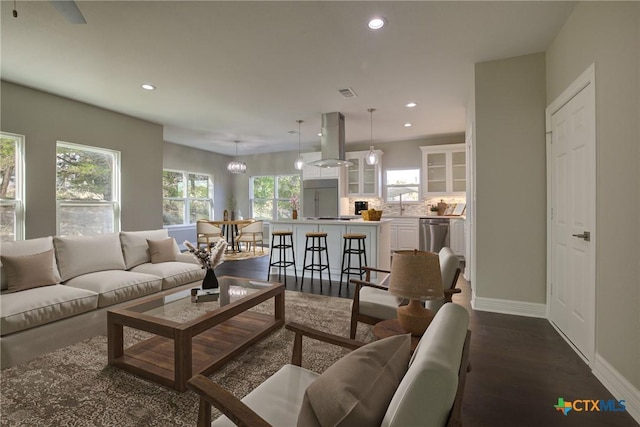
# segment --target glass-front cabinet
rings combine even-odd
[[[424,146],[419,148],[422,150],[424,194],[425,197],[445,195],[464,195],[466,188],[466,155],[465,144],[448,144],[446,145]]]
[[[381,169],[382,151],[376,150],[379,159],[377,165],[368,165],[365,159],[368,151],[349,152],[345,153],[345,158],[354,164],[347,168],[347,192],[349,196],[363,196],[380,197],[381,193]]]

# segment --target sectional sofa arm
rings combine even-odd
[[[203,375],[197,374],[190,379],[187,383],[187,387],[198,394],[200,398],[197,427],[211,427],[211,406],[213,405],[238,426],[257,427],[268,427],[272,426],[239,399]]]
[[[306,336],[310,338],[331,344],[336,345],[352,350],[356,349],[364,345],[362,342],[348,338],[320,331],[298,323],[290,322],[285,325],[285,328],[294,332],[295,334],[291,365],[301,366],[302,360],[302,337]]]

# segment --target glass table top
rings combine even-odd
[[[200,288],[186,289],[148,300],[126,307],[126,311],[145,314],[160,319],[182,323],[190,321],[198,318],[267,288],[278,286],[280,283],[261,281],[250,279],[228,276],[218,277],[219,285],[218,290],[201,290]],[[191,295],[197,291],[197,296]]]

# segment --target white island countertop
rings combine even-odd
[[[292,236],[298,274],[302,273],[306,242],[306,234],[310,232],[327,232],[327,252],[332,280],[339,280],[341,271],[344,240],[343,235],[350,233],[360,233],[366,236],[364,243],[367,254],[367,266],[388,270],[390,266],[390,230],[393,220],[383,218],[379,221],[365,221],[361,218],[353,219],[336,217],[335,219],[319,218],[285,219],[270,221],[270,236],[275,231],[292,231]],[[279,259],[279,251],[273,251],[273,259]],[[275,268],[270,271],[276,274]]]

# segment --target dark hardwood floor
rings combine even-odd
[[[614,398],[592,373],[589,368],[545,319],[532,318],[475,311],[470,308],[470,285],[461,277],[458,286],[463,292],[454,297],[454,302],[466,307],[471,313],[470,328],[472,335],[470,359],[473,370],[468,374],[463,403],[463,422],[466,427],[537,426],[570,426],[591,427],[610,426],[629,427],[638,425],[627,412],[583,412],[571,411],[565,416],[554,408],[560,397],[566,401],[583,400],[608,400]],[[215,270],[218,275],[234,275],[263,280],[267,279],[268,256],[246,260],[225,262]],[[342,295],[338,294],[339,277],[332,277],[333,286],[324,280],[321,293],[318,280],[311,286],[305,275],[304,292],[348,298],[352,297],[353,287],[342,286]],[[299,291],[299,286],[293,276],[288,276],[285,289]],[[277,280],[277,276],[272,276],[270,280]]]

